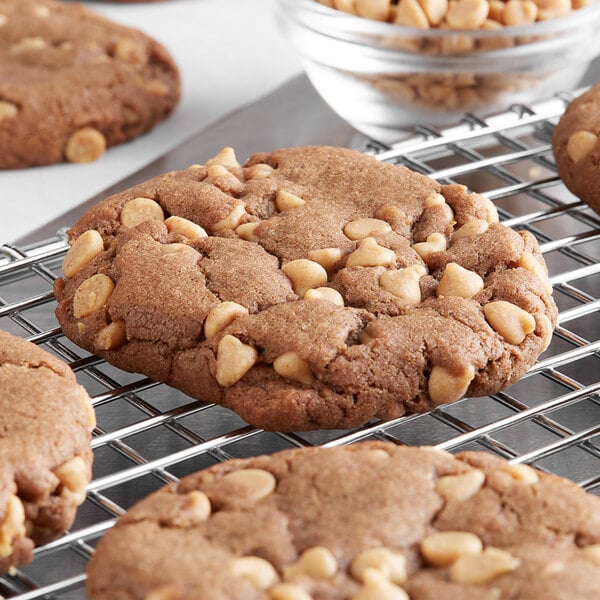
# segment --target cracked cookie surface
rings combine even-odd
[[[85,500],[86,487],[91,477],[92,452],[90,448],[91,432],[95,425],[94,412],[84,388],[77,383],[74,374],[66,364],[34,344],[0,330],[0,573],[7,572],[13,566],[30,562],[34,545],[43,544],[57,537],[72,524],[77,507]]]
[[[307,600],[420,600],[447,599],[451,600],[566,599],[592,600],[600,595],[600,499],[583,491],[572,482],[481,452],[465,452],[455,456],[429,448],[412,448],[377,442],[366,442],[345,447],[296,449],[259,457],[228,461],[191,475],[135,504],[101,540],[88,568],[88,594],[92,600],[228,600],[232,599]]]
[[[592,207],[595,211],[600,213],[600,83],[596,85],[570,103],[561,117],[553,132],[552,145],[558,173],[565,185],[570,191]]]
[[[104,18],[79,4],[70,4],[48,0],[0,0],[0,169],[19,168],[63,162],[90,162],[102,155],[106,148],[131,139],[147,132],[171,112],[179,100],[180,86],[178,69],[169,53],[157,42],[139,31],[119,25]]]
[[[489,200],[458,185],[441,185],[427,177],[343,148],[306,147],[256,154],[242,167],[229,147],[204,164],[158,177],[106,199],[86,213],[70,232],[72,244],[62,267],[66,277],[56,281],[57,316],[68,338],[115,365],[167,383],[196,398],[227,406],[256,426],[267,429],[292,430],[353,427],[376,417],[388,419],[458,400],[464,395],[485,395],[502,389],[522,376],[548,344],[557,315],[545,266],[534,237],[498,224],[496,209]]]

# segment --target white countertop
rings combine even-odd
[[[173,55],[181,70],[183,87],[182,100],[172,115],[149,133],[131,142],[110,148],[104,156],[91,164],[65,164],[0,172],[0,243],[11,242],[31,232],[145,165],[168,150],[232,111],[267,94],[301,71],[299,59],[278,30],[273,8],[276,0],[165,0],[161,2],[118,4],[106,2],[83,2],[90,7],[117,22],[141,29],[165,45]],[[198,157],[199,163],[209,157]]]

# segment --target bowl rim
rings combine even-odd
[[[276,0],[278,4],[283,5],[283,9],[296,14],[302,21],[300,13],[313,18],[310,26],[330,35],[334,33],[350,35],[370,35],[385,36],[442,38],[459,35],[479,38],[505,36],[526,36],[560,32],[577,26],[582,23],[590,24],[600,20],[600,0],[595,0],[586,6],[573,10],[565,16],[518,26],[506,26],[496,29],[442,29],[435,27],[424,29],[369,19],[326,6],[314,0]],[[321,19],[317,24],[314,19]]]

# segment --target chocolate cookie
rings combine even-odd
[[[94,413],[85,390],[77,383],[74,375],[67,365],[35,345],[0,330],[0,573],[7,572],[12,566],[31,562],[33,546],[46,543],[64,532],[72,523],[78,506],[85,500],[87,484],[91,477],[92,453],[90,447],[91,431],[95,425]]]
[[[170,55],[162,46],[142,32],[121,26],[97,15],[79,4],[62,3],[51,0],[0,0],[0,168],[18,168],[62,162],[90,162],[101,156],[107,147],[136,137],[148,131],[171,112],[178,101],[180,93],[179,73]]]
[[[344,148],[306,147],[256,154],[241,168],[230,147],[203,165],[164,175],[108,198],[86,213],[70,232],[73,243],[62,266],[66,278],[56,280],[57,316],[68,338],[116,365],[168,383],[192,396],[229,407],[258,428],[284,430],[352,427],[376,417],[388,419],[473,395],[491,394],[518,380],[549,342],[557,314],[544,264],[534,237],[498,224],[496,209],[489,200],[458,185],[441,185],[427,177]]]
[[[592,207],[595,211],[600,212],[600,82],[570,103],[561,117],[553,132],[552,145],[558,173],[565,185],[570,191]]]
[[[149,496],[130,509],[100,541],[88,569],[88,596],[93,600],[143,599],[148,600],[372,600],[509,600],[597,599],[600,595],[600,499],[585,492],[570,481],[541,473],[525,465],[513,465],[484,452],[465,452],[455,456],[429,448],[400,447],[385,443],[371,442],[336,448],[304,448],[249,459],[228,461],[192,475]]]

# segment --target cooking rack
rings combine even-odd
[[[34,563],[0,579],[0,596],[25,600],[36,598],[84,598],[85,568],[97,540],[127,508],[150,492],[189,473],[233,457],[245,457],[294,447],[343,445],[366,439],[388,440],[398,444],[433,445],[445,450],[484,449],[517,463],[529,463],[542,470],[570,478],[592,493],[600,494],[600,217],[566,190],[556,175],[550,142],[554,125],[572,96],[566,94],[530,106],[518,105],[484,120],[467,114],[458,125],[443,129],[419,126],[411,137],[389,148],[373,140],[362,140],[360,149],[381,159],[406,166],[442,181],[462,183],[494,200],[503,224],[531,231],[536,237],[547,262],[559,312],[558,323],[548,350],[519,382],[495,396],[463,400],[420,415],[411,415],[387,422],[373,421],[355,430],[299,433],[266,432],[247,425],[237,415],[218,406],[194,400],[177,391],[138,375],[125,373],[78,348],[63,336],[54,316],[55,302],[51,289],[68,246],[65,230],[54,238],[24,247],[0,246],[0,328],[29,339],[69,362],[92,397],[98,420],[92,443],[95,455],[94,478],[72,529],[59,539],[35,550]]]

